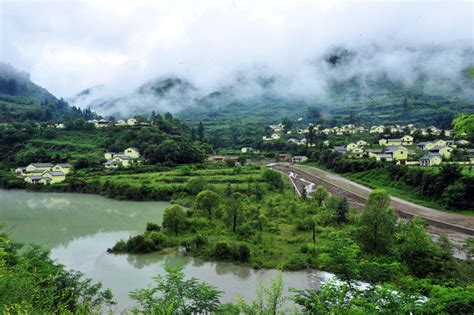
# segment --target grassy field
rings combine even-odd
[[[232,168],[210,165],[208,169],[194,169],[189,172],[183,172],[181,167],[170,171],[162,172],[150,172],[138,174],[116,174],[112,171],[108,172],[102,172],[101,174],[88,176],[84,179],[87,181],[98,181],[102,184],[109,182],[119,184],[127,184],[133,187],[139,187],[143,185],[148,185],[151,189],[167,187],[184,188],[190,179],[198,177],[202,178],[209,184],[218,189],[225,189],[229,183],[235,188],[245,189],[250,184],[255,184],[259,183],[264,185],[261,176],[261,170],[257,168],[254,169],[245,167],[238,174]]]
[[[101,147],[101,143],[103,143],[101,133],[97,132],[91,132],[87,133],[78,131],[58,130],[51,130],[54,134],[50,136],[46,134],[39,134],[28,140],[25,143],[16,154],[20,162],[23,155],[24,157],[35,154],[40,151],[44,151],[49,156],[60,156],[63,160],[67,160],[69,163],[73,163],[80,159],[84,158],[89,160],[98,162],[102,160],[105,149]]]

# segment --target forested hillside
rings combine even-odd
[[[0,63],[0,122],[31,120],[38,121],[61,121],[81,117],[90,119],[96,116],[88,110],[83,111],[78,108],[69,106],[67,102],[62,99],[58,99],[45,89],[32,82],[28,73],[19,71],[10,65],[4,63]]]

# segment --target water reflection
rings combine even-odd
[[[169,203],[148,203],[116,201],[92,195],[68,194],[32,193],[21,191],[0,191],[0,222],[16,227],[11,234],[12,238],[19,241],[47,244],[51,249],[51,257],[68,268],[80,271],[93,280],[102,282],[104,286],[111,289],[118,302],[118,310],[122,310],[133,304],[128,295],[131,290],[146,287],[153,283],[153,278],[160,274],[165,274],[164,265],[183,266],[186,277],[194,277],[214,285],[223,292],[222,302],[234,301],[240,295],[247,301],[254,299],[259,282],[267,284],[277,275],[278,270],[257,270],[227,262],[212,262],[186,256],[171,254],[121,255],[109,254],[105,251],[114,245],[117,240],[126,239],[131,235],[142,231],[147,221],[160,222],[164,211]],[[310,278],[316,283],[327,278],[327,274],[318,272],[314,277],[311,271],[284,272],[283,276],[287,295],[290,287],[302,289],[311,286]]]
[[[138,232],[143,231],[146,221],[160,222],[165,208],[170,204],[166,202],[126,202],[107,199],[102,196],[74,194],[44,193],[34,193],[22,191],[10,191],[0,190],[0,219],[3,224],[14,225],[10,236],[19,241],[32,241],[52,247],[60,245],[66,246],[71,240],[95,234],[99,231],[129,231]]]

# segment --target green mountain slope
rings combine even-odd
[[[0,122],[31,120],[38,121],[61,121],[83,116],[82,111],[74,107],[70,107],[64,100],[58,99],[45,89],[37,85],[31,81],[28,73],[19,71],[8,64],[0,63]]]

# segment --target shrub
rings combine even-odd
[[[292,254],[289,258],[285,263],[284,265],[284,269],[293,270],[300,270],[306,268],[308,264],[306,256],[302,254]]]
[[[281,174],[271,169],[265,169],[263,172],[262,178],[265,182],[269,183],[270,188],[281,191],[283,189],[284,185]]]
[[[200,234],[198,234],[193,238],[193,242],[197,249],[201,248],[208,243],[208,241],[206,237]]]
[[[231,247],[229,245],[226,241],[220,241],[215,244],[215,245],[213,253],[214,256],[219,259],[229,259],[232,255]]]
[[[150,231],[148,232],[154,231],[159,232],[161,230],[161,226],[155,223],[151,222],[147,222],[146,227],[146,231]]]
[[[179,170],[179,174],[182,176],[188,176],[192,174],[192,170],[191,167],[190,167],[186,165],[186,166],[181,167]]]
[[[110,252],[126,252],[127,250],[127,244],[124,240],[120,240],[112,247],[114,248],[107,250]]]
[[[250,249],[247,243],[243,242],[244,243],[239,243],[237,246],[237,259],[242,262],[248,262],[250,259]]]
[[[370,261],[363,259],[359,264],[360,272],[364,279],[372,283],[379,283],[393,281],[396,279],[399,274],[401,267],[399,263],[386,263],[374,261]]]
[[[186,185],[186,188],[191,194],[196,195],[205,189],[208,184],[206,180],[204,178],[200,177],[194,177],[190,179],[189,180]]]
[[[154,231],[150,233],[149,232],[148,238],[153,242],[154,246],[154,250],[159,250],[165,247],[166,243],[166,237],[162,234],[158,232]]]
[[[149,238],[143,235],[138,235],[134,236],[131,236],[127,242],[127,250],[128,252],[137,253],[148,253],[154,251],[155,247],[154,242]]]

